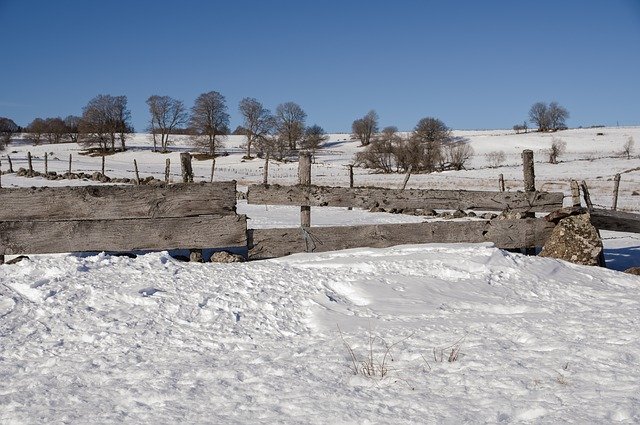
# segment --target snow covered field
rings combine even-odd
[[[640,264],[640,235],[603,232],[609,270],[508,253],[486,245],[409,245],[386,249],[360,249],[320,254],[301,254],[275,260],[236,264],[179,263],[165,252],[145,254],[134,259],[101,254],[32,256],[31,260],[0,268],[0,423],[463,423],[562,422],[585,423],[640,422],[640,277],[614,271]],[[587,180],[595,203],[610,207],[614,174],[640,167],[639,157],[627,160],[616,156],[630,135],[640,144],[640,128],[573,129],[555,134],[568,143],[561,164],[535,163],[538,188],[568,192],[569,179]],[[498,131],[455,132],[469,138],[476,154],[467,171],[411,176],[408,187],[490,189],[497,187],[497,174],[503,173],[513,191],[522,187],[520,151],[532,148],[541,162],[552,136]],[[133,177],[133,159],[137,159],[142,175],[163,175],[165,158],[171,157],[174,179],[178,179],[178,152],[187,148],[178,143],[171,154],[150,153],[148,136],[136,135],[128,152],[107,157],[107,175]],[[66,171],[69,152],[74,155],[74,171],[99,171],[101,159],[78,155],[77,144],[31,146],[17,142],[1,154],[2,170],[7,170],[5,155],[11,154],[16,169],[24,165],[27,150],[42,161],[44,152],[50,153],[49,170]],[[313,181],[318,184],[347,185],[346,167],[359,147],[345,135],[333,135],[327,151],[318,155]],[[217,158],[216,180],[236,179],[241,186],[262,181],[262,160],[241,161],[240,138],[228,138],[229,156]],[[419,218],[336,208],[312,209],[313,225],[328,225],[423,220]],[[250,217],[250,227],[297,225],[297,208],[252,206],[240,201],[238,209]],[[640,169],[623,174],[619,208],[640,212]],[[398,187],[404,176],[374,174],[356,168],[356,184]],[[2,187],[91,183],[74,180],[49,181],[3,174]],[[297,164],[270,164],[272,183],[295,183]],[[487,169],[484,153],[505,150],[505,166]],[[386,376],[364,377],[361,363],[372,359],[375,366],[384,363]],[[196,180],[208,179],[212,161],[194,161]],[[359,374],[354,374],[349,347],[357,357]],[[452,350],[458,354],[456,361],[447,362]]]

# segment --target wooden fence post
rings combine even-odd
[[[575,207],[579,207],[581,206],[580,193],[580,189],[577,181],[575,180],[571,180],[571,186],[572,202],[572,206]]]
[[[167,184],[169,183],[170,171],[170,158],[168,158],[166,159],[165,172],[165,183]]]
[[[616,174],[614,178],[614,184],[613,199],[612,210],[617,210],[618,195],[621,176],[620,174]]]
[[[504,177],[502,173],[500,174],[499,175],[499,190],[504,193],[505,189]]]
[[[188,183],[193,182],[193,173],[192,166],[191,162],[192,158],[191,154],[189,152],[185,152],[180,154],[182,173],[183,182]]]
[[[299,181],[299,185],[304,186],[311,186],[311,155],[307,152],[301,152],[299,156],[299,168],[298,173]],[[301,227],[311,227],[311,213],[310,206],[301,206]]]
[[[354,178],[353,169],[354,165],[353,164],[349,164],[348,166],[349,170],[349,187],[352,188],[354,187]],[[354,208],[351,207],[348,207],[349,212],[350,211]]]
[[[213,183],[215,167],[216,161],[215,156],[212,161],[211,174],[210,182]]]
[[[14,173],[13,164],[12,166],[12,161],[9,155],[7,155],[7,157],[9,165],[9,173]]]
[[[28,152],[27,154],[28,164],[28,168],[29,174],[30,176],[33,172],[32,157],[31,152]]]
[[[70,178],[72,171],[72,153],[71,155],[70,153],[69,157],[68,174]]]
[[[593,207],[592,203],[588,189],[586,182],[587,181],[582,180],[580,185],[582,190],[585,203],[588,209],[591,210]]]
[[[105,176],[105,155],[102,155],[101,164],[101,172],[102,176]]]
[[[44,157],[44,171],[45,175],[48,175],[48,153],[45,152]]]
[[[525,193],[530,192],[535,192],[535,180],[534,163],[533,150],[524,150],[522,153],[523,165],[524,185],[524,189]],[[524,252],[527,255],[535,255],[535,248],[525,248]],[[524,218],[535,218],[535,213],[529,212],[524,214]]]
[[[0,162],[0,188],[2,188],[2,176],[1,161]]]
[[[535,180],[534,163],[533,150],[524,150],[522,153],[523,164],[524,182],[524,192],[535,192]]]
[[[268,151],[265,156],[265,160],[263,172],[263,183],[264,185],[268,185],[268,176],[269,164],[270,154]]]
[[[403,190],[405,189],[409,179],[411,175],[412,169],[412,165],[410,164],[408,168],[402,185],[401,190]]]
[[[140,185],[139,171],[138,170],[137,162],[134,158],[133,163],[134,161],[134,168],[136,179],[136,185]]]

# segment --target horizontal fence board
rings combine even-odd
[[[110,185],[71,187],[13,188],[0,188],[0,221],[35,220],[93,220],[139,218],[163,218],[205,215],[235,215],[236,185],[235,181],[226,182],[187,184],[176,184],[160,186],[121,186]]]
[[[315,227],[306,229],[307,235],[300,228],[248,229],[249,259],[262,259],[279,257],[299,252],[321,252],[361,247],[381,248],[403,244],[434,243],[468,243],[491,242],[504,249],[543,246],[550,235],[555,225],[542,219],[529,219],[455,222],[448,221],[438,222],[329,227]]]
[[[598,209],[594,209],[590,211],[592,224],[599,229],[615,231],[640,233],[640,214],[617,211]]]
[[[17,221],[0,221],[0,254],[38,254],[89,251],[117,251],[214,248],[246,246],[246,215],[210,215],[197,217],[107,220]]]
[[[548,212],[562,208],[564,193],[534,192],[530,193],[520,192],[503,192],[452,190],[394,189],[359,187],[355,188],[315,186],[306,187],[302,186],[251,185],[248,190],[247,199],[250,204],[330,206],[339,207],[354,207],[368,209],[375,207],[390,208],[411,208],[460,210],[494,210],[501,211],[507,209],[515,211]]]

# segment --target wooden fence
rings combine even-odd
[[[219,183],[179,184],[164,186],[104,186],[0,189],[0,251],[0,255],[30,253],[35,254],[86,251],[120,251],[143,250],[220,248],[246,245],[246,216],[236,214],[236,182],[220,182]]]

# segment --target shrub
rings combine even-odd
[[[504,151],[494,151],[486,154],[485,155],[486,160],[490,168],[496,168],[500,166],[505,162],[506,158]]]

